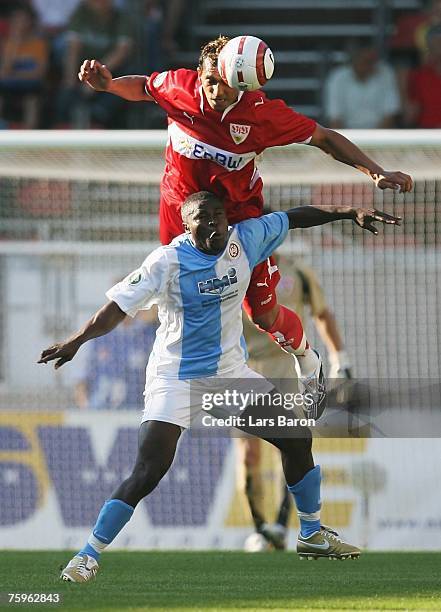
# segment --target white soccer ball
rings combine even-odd
[[[256,37],[247,35],[233,38],[223,47],[219,54],[218,61],[218,70],[222,80],[231,87],[244,91],[251,91],[256,90],[263,86],[272,77],[274,70],[274,58],[271,50],[264,41]]]
[[[270,550],[270,546],[268,542],[262,534],[256,532],[249,535],[246,539],[244,543],[244,551],[253,553],[258,552],[262,552]]]

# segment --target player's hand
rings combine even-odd
[[[329,378],[333,379],[346,380],[352,380],[352,371],[350,367],[340,367],[337,365],[331,365],[329,372]]]
[[[333,352],[329,354],[329,362],[330,366],[329,373],[329,378],[334,379],[352,379],[351,364],[347,353],[344,349],[337,352]]]
[[[381,175],[374,175],[374,179],[378,187],[383,190],[388,189],[397,190],[401,193],[403,193],[411,191],[413,187],[413,180],[411,176],[399,171],[383,171]]]
[[[108,68],[97,60],[90,60],[86,59],[83,63],[78,74],[79,81],[86,83],[93,89],[97,91],[105,91],[109,89],[113,77],[112,74]]]
[[[353,218],[354,222],[362,228],[371,232],[376,236],[378,233],[378,229],[372,224],[375,222],[380,222],[384,224],[401,225],[401,217],[397,217],[375,209],[368,210],[360,208],[354,209],[354,216]]]
[[[58,369],[67,362],[71,361],[77,352],[80,346],[78,343],[71,341],[66,341],[66,342],[53,345],[42,352],[37,363],[47,364],[48,362],[56,360],[53,368]]]

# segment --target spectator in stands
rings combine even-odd
[[[0,40],[4,40],[9,32],[9,14],[13,9],[12,4],[12,0],[0,0]]]
[[[410,72],[408,85],[408,101],[406,109],[406,115],[407,123],[411,126],[419,128],[441,128],[441,25],[431,28],[427,33],[427,46],[428,52],[427,59],[424,65]]]
[[[29,5],[24,4],[10,14],[9,31],[2,48],[0,64],[0,116],[2,116],[5,105],[10,102],[14,102],[14,108],[18,104],[22,109],[22,127],[32,129],[38,126],[41,93],[44,83],[43,79],[47,68],[48,46],[39,31],[38,17],[34,9]]]
[[[394,73],[390,67],[379,60],[378,53],[373,44],[358,46],[351,55],[351,62],[349,66],[336,67],[331,73],[325,87],[325,112],[330,127],[335,129],[342,128],[368,129],[373,128],[388,128],[395,127],[395,119],[400,110],[400,101]]]
[[[441,25],[441,0],[432,0],[425,11],[406,13],[400,17],[395,25],[394,32],[390,42],[391,55],[395,63],[401,66],[413,67],[424,61],[427,51],[426,39],[428,30],[434,26]]]
[[[135,60],[134,65],[137,71],[141,73],[150,74],[155,71],[162,71],[165,66],[165,59],[162,50],[162,33],[164,25],[164,15],[160,0],[141,0],[137,5],[135,29]],[[126,0],[124,11],[128,9],[133,0]]]
[[[79,4],[80,0],[32,0],[32,4],[38,14],[44,35],[50,43],[53,59],[56,63],[61,63],[61,58],[64,56],[66,47],[66,27],[73,12]]]
[[[86,127],[90,122],[98,126],[111,127],[117,111],[121,105],[118,99],[95,92],[89,87],[82,85],[78,86],[77,72],[81,57],[96,57],[117,74],[121,72],[126,72],[132,45],[132,27],[126,14],[115,7],[112,0],[83,0],[73,14],[68,25],[68,40],[62,88],[58,102],[58,122],[70,122],[77,113],[77,127]],[[80,103],[80,111],[76,113],[75,102]]]
[[[97,338],[91,341],[82,362],[83,366],[74,376],[76,380],[75,393],[75,400],[78,407],[82,409],[139,409],[145,385],[145,372],[146,356],[150,354],[156,334],[157,322],[156,311],[147,311],[139,314],[135,319],[127,316],[122,324],[108,335]]]
[[[179,45],[177,41],[177,34],[182,21],[181,22],[184,7],[188,9],[190,2],[183,3],[183,0],[170,0],[164,4],[166,4],[165,22],[163,32],[163,47],[170,60],[173,59],[179,49]]]
[[[395,26],[394,33],[390,41],[390,58],[396,70],[398,84],[404,113],[402,119],[403,126],[408,127],[412,117],[409,111],[412,106],[409,100],[409,76],[411,70],[418,67],[426,61],[427,51],[426,39],[428,30],[433,27],[441,24],[441,0],[432,0],[424,11],[406,13],[399,18]]]
[[[173,61],[179,48],[178,38],[182,30],[182,14],[185,7],[187,20],[191,4],[190,0],[184,4],[183,0],[120,0],[122,9],[132,11],[136,16],[136,47],[137,65],[142,73],[149,74],[157,70],[161,70],[169,66]]]

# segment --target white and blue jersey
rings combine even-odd
[[[140,267],[106,293],[125,313],[133,317],[140,310],[157,304],[160,324],[147,369],[148,375],[169,378],[188,379],[219,375],[226,375],[245,362],[247,358],[246,346],[242,333],[242,303],[248,288],[252,271],[255,266],[269,257],[285,239],[289,228],[287,213],[277,212],[254,219],[246,220],[229,229],[229,237],[225,248],[219,255],[210,255],[202,252],[195,247],[189,234],[183,234],[172,241],[170,245],[159,247],[148,256]]]

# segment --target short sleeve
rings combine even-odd
[[[134,317],[139,310],[145,310],[150,308],[154,305],[160,303],[164,297],[166,291],[168,276],[168,262],[164,249],[161,247],[154,251],[146,258],[141,267],[135,270],[124,279],[106,292],[107,299],[114,301],[128,316]]]
[[[238,234],[248,259],[251,268],[253,268],[259,263],[266,260],[280,245],[286,237],[289,227],[289,223],[287,214],[283,212],[276,212],[254,219],[250,219],[240,223],[236,226]]]
[[[315,121],[287,106],[285,102],[279,99],[273,100],[266,99],[264,104],[259,105],[255,107],[256,118],[261,126],[262,141],[261,144],[262,149],[274,146],[282,146],[294,143],[308,143],[317,125]]]
[[[174,106],[179,99],[188,92],[183,91],[183,80],[187,80],[191,72],[189,71],[181,69],[179,70],[169,70],[161,72],[155,72],[146,77],[145,86],[145,92],[149,95],[160,105],[164,103],[170,103]]]

